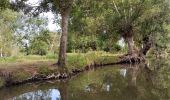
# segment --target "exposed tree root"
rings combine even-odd
[[[119,58],[121,58],[119,62],[118,60],[118,64],[122,64],[126,63],[131,64],[138,63],[145,62],[145,57],[142,55],[137,54],[139,55],[132,55],[126,54],[128,55],[125,55],[121,57]]]

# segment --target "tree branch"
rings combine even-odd
[[[122,15],[120,13],[114,0],[113,1],[113,3],[116,10],[120,17]]]

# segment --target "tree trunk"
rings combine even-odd
[[[121,57],[120,56],[121,60],[117,63],[122,63],[120,64],[125,63],[135,63],[144,62],[145,60],[145,56],[144,58],[143,54],[142,54],[135,48],[134,39],[133,41],[133,36],[126,36],[128,37],[124,37],[125,41],[128,45],[128,54],[124,55]]]
[[[133,37],[126,37],[125,40],[127,42],[128,46],[128,55],[133,55],[134,51],[134,44]]]
[[[61,15],[62,19],[62,28],[61,26],[62,30],[62,35],[60,41],[60,47],[59,54],[58,65],[62,67],[65,67],[66,65],[66,57],[67,43],[68,29],[68,22],[69,14],[63,14]]]
[[[120,56],[121,60],[117,63],[135,63],[139,62],[137,63],[144,62],[145,60],[145,56],[148,51],[151,47],[151,42],[150,37],[145,37],[143,40],[143,47],[140,51],[135,48],[134,40],[133,39],[133,35],[128,35],[126,34],[122,37],[124,37],[125,41],[128,45],[128,54],[124,55],[121,57]]]
[[[146,37],[144,38],[143,39],[143,47],[140,52],[144,55],[146,55],[149,50],[150,49],[152,44],[151,41],[150,37]]]
[[[62,100],[69,100],[69,93],[68,88],[69,84],[68,86],[69,83],[68,82],[64,83],[66,82],[62,83],[61,84],[59,88],[61,99]]]

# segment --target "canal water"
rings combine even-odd
[[[48,81],[44,82],[30,83],[18,86],[14,86],[6,88],[1,89],[0,92],[0,100],[170,100],[170,68],[169,63],[163,63],[155,62],[151,64],[122,65],[119,65],[103,67],[95,69],[91,69],[90,71],[84,72],[78,75],[71,79],[63,81]]]

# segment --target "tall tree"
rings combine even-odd
[[[57,64],[60,66],[65,67],[66,65],[66,54],[67,46],[68,30],[68,24],[70,12],[72,7],[73,3],[74,0],[45,0],[41,2],[41,6],[46,8],[50,8],[53,11],[58,13],[56,14],[60,14],[61,16],[61,28],[62,32],[61,34],[60,45],[59,56]],[[45,5],[47,6],[44,6]]]
[[[128,46],[128,53],[125,57],[125,61],[130,59],[130,61],[134,61],[144,60],[143,58],[144,56],[150,48],[151,47],[150,38],[150,36],[153,40],[153,34],[160,33],[165,33],[165,28],[162,26],[166,25],[169,19],[169,11],[166,9],[169,9],[169,4],[167,0],[111,0],[113,9],[113,22],[116,24],[112,26],[116,28],[115,29],[124,39]],[[141,40],[141,44],[139,44],[144,46],[142,47],[140,51],[136,44]]]
[[[18,13],[11,11],[13,10],[7,9],[3,9],[5,10],[0,11],[0,27],[1,25],[0,30],[0,57],[8,56],[11,55],[11,49],[13,45],[14,41],[13,42],[14,35],[13,35],[15,27],[14,27],[15,25],[16,19],[17,21]]]
[[[128,52],[125,57],[124,55],[125,60],[130,59],[134,61],[134,59],[137,60],[142,60],[145,56],[153,44],[157,44],[157,40],[153,38],[159,38],[159,35],[155,35],[158,34],[165,35],[166,32],[165,25],[166,27],[169,21],[169,5],[168,0],[102,0],[98,1],[94,0],[93,1],[87,0],[85,1],[81,0],[77,0],[75,6],[74,4],[71,16],[71,21],[72,21],[70,26],[72,30],[76,33],[95,34],[93,33],[98,34],[101,36],[106,33],[107,37],[106,38],[110,40],[109,37],[112,36],[111,39],[116,40],[120,39],[122,36],[128,46]]]
[[[66,54],[67,46],[68,30],[68,25],[69,15],[73,4],[73,0],[60,0],[58,1],[59,7],[59,9],[62,19],[61,23],[62,33],[60,41],[60,47],[59,54],[58,65],[60,66],[64,66],[65,68],[66,64]]]
[[[23,11],[27,13],[30,12],[35,15],[36,15],[43,12],[52,11],[57,15],[60,14],[62,19],[61,20],[61,25],[62,33],[60,41],[60,45],[59,58],[57,64],[60,66],[66,66],[66,55],[67,43],[68,27],[69,15],[73,4],[73,0],[44,0],[40,1],[40,5],[35,7],[31,7],[30,5],[26,4],[26,1],[29,1],[27,0],[17,0],[11,4],[13,9],[20,10],[18,9],[23,9]]]

